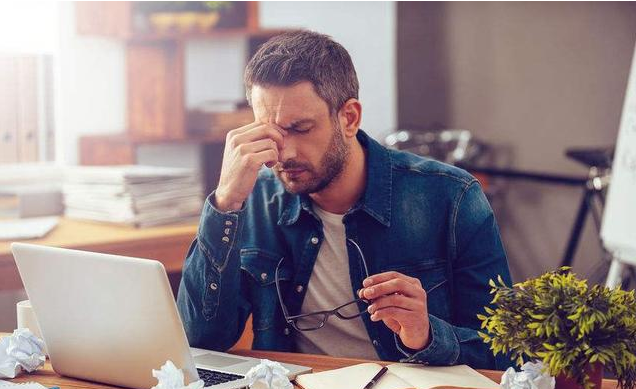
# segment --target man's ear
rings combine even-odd
[[[351,98],[345,102],[339,111],[338,116],[343,133],[346,137],[353,138],[355,137],[360,126],[362,111],[361,103],[355,98]]]

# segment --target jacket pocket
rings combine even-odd
[[[250,296],[253,303],[252,311],[253,315],[253,327],[254,331],[263,331],[272,328],[276,322],[277,318],[282,319],[282,311],[280,307],[277,289],[275,283],[276,276],[275,275],[276,268],[283,256],[273,252],[261,249],[253,248],[248,248],[240,250],[241,264],[241,268],[250,282]],[[283,294],[292,274],[291,269],[291,262],[283,261],[279,270],[279,285]]]
[[[247,272],[254,280],[258,284],[262,286],[272,285],[275,281],[275,274],[276,268],[283,256],[266,250],[254,248],[240,249],[241,265],[241,269]],[[289,267],[281,265],[279,272],[279,280],[290,280],[290,274]]]

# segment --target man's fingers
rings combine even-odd
[[[362,296],[367,299],[372,300],[382,296],[397,293],[420,299],[425,299],[425,293],[421,286],[413,283],[403,278],[393,278],[386,281],[372,285],[363,289]]]
[[[401,308],[393,307],[388,307],[377,311],[369,317],[372,321],[389,320],[394,320],[398,322],[404,322],[408,320],[411,315],[413,315],[413,312]]]
[[[377,274],[367,277],[363,282],[363,286],[367,287],[396,278],[401,278],[407,281],[417,285],[421,285],[419,280],[416,278],[410,277],[401,273],[394,271],[389,271]]]
[[[284,147],[284,138],[285,130],[276,128],[269,124],[263,124],[232,136],[229,140],[231,147],[237,147],[242,144],[250,143],[259,140],[268,138],[274,140],[277,144],[279,149]]]
[[[229,141],[236,136],[252,129],[260,126],[264,124],[263,123],[257,122],[253,122],[251,123],[246,125],[229,131],[228,132],[226,136],[226,141],[230,142]]]
[[[262,139],[254,142],[242,144],[236,147],[238,154],[243,156],[254,153],[270,149],[275,150],[277,153],[278,151],[277,143],[272,139],[266,138],[267,139]]]
[[[423,312],[425,308],[425,304],[424,301],[398,294],[393,294],[391,295],[383,296],[376,299],[373,302],[368,308],[368,312],[371,314],[382,309],[389,307],[395,307],[404,309],[409,311],[416,312]]]
[[[278,150],[268,149],[256,153],[248,154],[243,157],[243,162],[247,167],[258,170],[263,164],[267,164],[274,163],[278,161]]]
[[[256,121],[253,122],[246,125],[233,130],[232,131],[237,135],[246,131],[253,128],[263,125],[264,124]]]

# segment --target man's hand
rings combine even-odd
[[[278,163],[280,150],[284,147],[284,136],[288,132],[274,124],[254,122],[248,125],[232,130],[227,134],[219,183],[215,193],[215,206],[222,211],[232,211],[240,209],[245,200],[253,190],[259,170],[263,164],[271,168]]]
[[[430,327],[427,308],[426,293],[419,280],[394,271],[390,271],[368,277],[363,282],[364,288],[358,292],[359,296],[371,301],[368,310],[371,315],[371,321],[383,320],[384,324],[397,334],[404,345],[409,348],[417,350],[425,348],[430,342]]]

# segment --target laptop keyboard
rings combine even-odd
[[[245,378],[244,376],[216,371],[200,369],[196,368],[200,378],[204,381],[206,387],[223,383],[236,380]]]

